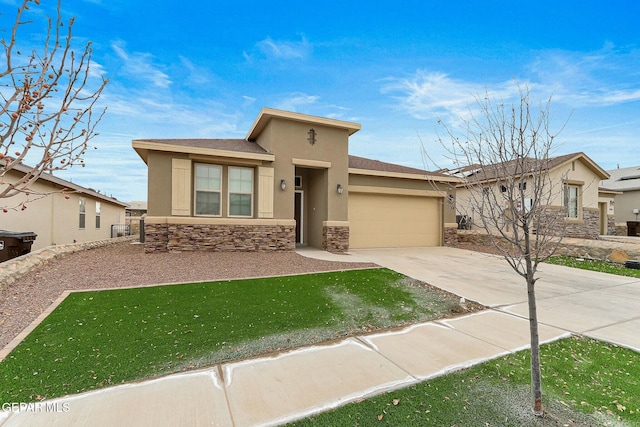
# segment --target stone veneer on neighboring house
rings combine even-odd
[[[600,234],[600,213],[598,209],[583,208],[583,220],[578,222],[567,221],[564,232],[565,237],[583,238],[590,239],[598,239]]]
[[[323,228],[323,250],[335,253],[343,253],[349,250],[349,227],[343,226],[325,226]]]
[[[242,251],[246,252],[259,251],[289,251],[295,249],[295,227],[287,225],[197,225],[173,224],[145,224],[145,252],[209,251],[217,252],[226,251]]]
[[[558,221],[558,227],[556,235],[562,235],[566,237],[589,239],[598,239],[600,234],[600,213],[598,209],[590,208],[583,208],[582,215],[582,220],[574,220]],[[558,209],[553,209],[554,213],[558,211]]]

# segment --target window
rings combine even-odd
[[[566,217],[570,218],[575,219],[579,218],[579,187],[574,185],[565,185],[564,190],[564,203],[565,213]]]
[[[196,164],[195,167],[195,214],[198,215],[221,216],[221,167],[216,165]]]
[[[84,230],[85,226],[85,222],[86,206],[86,202],[85,198],[81,197],[79,199],[79,228]]]
[[[100,202],[96,202],[96,210],[95,223],[95,227],[96,229],[100,229],[100,225],[101,208],[101,204]]]
[[[229,216],[252,216],[253,208],[253,169],[247,168],[229,167]]]

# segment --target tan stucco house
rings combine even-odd
[[[126,203],[99,193],[94,190],[83,187],[50,174],[42,174],[31,189],[33,193],[25,209],[9,209],[5,212],[0,212],[0,229],[14,231],[29,231],[37,233],[37,238],[30,249],[35,250],[49,246],[107,239],[111,237],[111,224],[124,224]],[[14,183],[23,178],[32,168],[21,164],[3,174],[4,183]],[[18,195],[5,200],[11,206],[16,206],[26,200],[26,196]]]
[[[634,167],[620,168],[609,170],[609,179],[601,181],[601,185],[606,188],[615,191],[615,222],[620,225],[626,225],[627,221],[640,221],[640,166]]]
[[[615,234],[613,192],[598,187],[601,180],[608,178],[608,174],[582,151],[550,158],[543,163],[549,178],[549,191],[553,196],[550,204],[545,209],[564,211],[564,222],[558,225],[558,233],[562,232],[565,236],[570,237],[597,239],[599,235]],[[508,173],[511,167],[507,162],[482,168],[475,165],[442,172],[463,178],[468,181],[479,184],[484,191],[492,191],[497,194],[504,190],[504,183],[507,179],[501,174]],[[459,184],[457,190],[457,209],[460,214],[469,217],[473,225],[474,209],[473,197],[464,184]],[[532,191],[530,180],[525,180],[524,186],[525,194]],[[529,160],[532,164],[536,162],[533,158]],[[494,200],[501,200],[500,196]]]
[[[147,252],[200,250],[231,251],[292,250],[298,245],[306,245],[335,252],[343,252],[350,248],[420,246],[443,245],[445,229],[455,230],[455,210],[449,202],[454,199],[457,179],[445,175],[348,155],[349,137],[362,128],[356,123],[266,108],[258,115],[245,139],[165,139],[133,140],[132,146],[148,166],[148,209],[145,224],[145,248]]]

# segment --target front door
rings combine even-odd
[[[304,244],[303,235],[303,217],[304,195],[302,190],[296,190],[294,197],[294,218],[296,222],[296,226],[295,230],[296,236],[296,244]]]

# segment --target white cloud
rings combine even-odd
[[[413,75],[402,79],[394,78],[387,79],[381,90],[383,94],[390,94],[398,103],[400,108],[408,113],[413,117],[420,120],[439,119],[454,123],[460,120],[469,118],[478,108],[478,101],[487,96],[492,99],[502,99],[506,101],[515,98],[519,92],[516,83],[512,81],[499,83],[489,87],[476,82],[454,79],[442,72],[429,72],[425,70],[419,70]],[[530,90],[535,89],[528,85]]]
[[[312,46],[303,35],[300,41],[276,41],[269,37],[257,43],[256,46],[267,58],[272,59],[296,60],[308,58],[312,51]],[[245,52],[245,58],[249,57]]]
[[[292,111],[300,111],[301,108],[307,107],[315,104],[321,98],[318,96],[311,95],[304,93],[293,93],[283,100],[277,103],[275,108],[283,110]]]
[[[130,53],[125,50],[125,43],[121,41],[114,41],[111,46],[120,59],[124,61],[122,72],[129,78],[136,80],[148,81],[153,85],[160,88],[168,88],[172,83],[170,77],[160,69],[160,67],[154,64],[154,57],[149,53],[142,53],[138,52]]]
[[[640,50],[617,48],[608,42],[602,49],[594,52],[577,52],[554,50],[538,52],[530,68],[534,78],[541,83],[554,89],[555,99],[573,107],[592,106],[600,107],[617,105],[640,100],[640,74],[636,66],[640,61]]]

